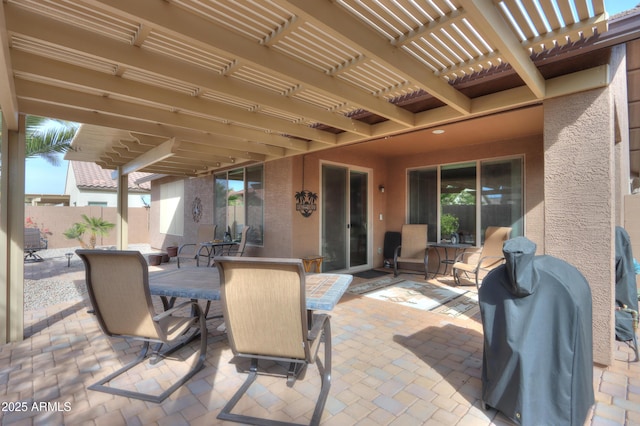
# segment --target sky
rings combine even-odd
[[[68,162],[63,160],[60,166],[54,167],[44,160],[39,158],[26,159],[26,178],[25,193],[30,194],[63,194],[68,166]],[[614,15],[622,11],[628,10],[640,4],[640,0],[605,0],[605,7],[610,16]]]

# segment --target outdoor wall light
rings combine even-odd
[[[383,193],[385,192],[385,188],[384,185],[379,185],[379,190],[382,194]]]

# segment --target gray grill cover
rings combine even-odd
[[[482,398],[484,404],[499,410],[519,425],[583,425],[590,408],[594,404],[592,336],[592,302],[590,288],[585,278],[576,268],[561,260],[550,256],[535,256],[536,244],[523,237],[518,237],[505,242],[503,247],[506,263],[492,271],[484,280],[478,294],[484,333],[484,346],[482,380]]]
[[[624,228],[617,226],[616,231],[615,259],[616,279],[615,295],[616,297],[616,307],[625,307],[638,312],[638,294],[636,285],[635,268],[633,262],[633,257],[630,239],[629,235]],[[633,340],[635,331],[634,330],[632,313],[628,312],[615,310],[616,337],[618,340],[625,341]]]

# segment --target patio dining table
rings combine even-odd
[[[150,291],[152,295],[160,296],[165,310],[171,308],[177,298],[185,298],[195,300],[206,300],[208,309],[211,301],[220,300],[220,284],[218,271],[211,268],[190,268],[188,269],[179,269],[168,272],[157,273],[150,276],[149,281]],[[344,274],[320,273],[305,274],[306,294],[306,309],[311,310],[332,310],[339,301],[353,279],[352,275]]]

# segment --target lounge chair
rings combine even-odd
[[[310,423],[314,425],[319,424],[330,387],[331,367],[331,341],[330,318],[327,314],[307,314],[305,298],[305,274],[301,259],[287,259],[236,257],[223,257],[215,259],[220,274],[221,296],[229,343],[236,358],[249,358],[251,362],[247,379],[218,415],[218,419],[260,425],[285,424],[272,420],[231,413],[234,408],[258,376],[258,360],[268,360],[287,363],[289,367],[287,373],[282,375],[287,378],[287,383],[291,388],[309,363],[317,363],[321,376],[321,388]],[[324,342],[324,366],[317,355],[320,342]],[[269,375],[274,374],[270,367]]]
[[[452,273],[456,285],[461,286],[460,275],[463,274],[469,278],[473,277],[477,288],[481,287],[480,286],[481,277],[498,266],[504,263],[503,246],[504,242],[510,238],[512,227],[497,227],[491,226],[486,228],[484,245],[478,249],[468,249],[459,255],[453,264]]]
[[[165,399],[181,386],[203,366],[206,353],[207,333],[204,315],[197,302],[187,301],[157,315],[154,309],[149,288],[148,267],[144,257],[137,251],[93,250],[77,250],[76,252],[84,263],[86,272],[86,283],[93,310],[101,328],[106,335],[118,337],[130,337],[143,340],[144,344],[141,352],[136,359],[88,388],[88,389],[158,403]],[[186,374],[164,391],[156,395],[105,385],[119,376],[147,359],[150,343],[157,343],[152,353],[155,357],[165,356],[180,348],[199,333],[200,345],[197,358]],[[182,316],[174,315],[179,311],[184,312],[183,308],[191,308],[192,316]],[[160,354],[159,350],[166,345],[173,345]]]
[[[403,224],[401,231],[401,245],[397,247],[394,252],[394,276],[398,276],[398,263],[407,263],[423,265],[424,269],[425,279],[427,279],[428,255],[428,225],[424,224]]]

